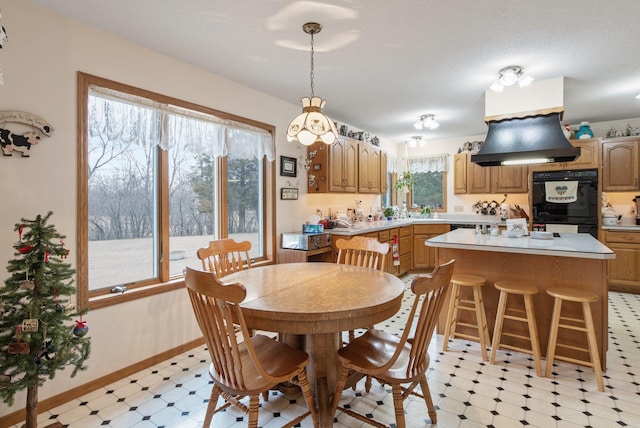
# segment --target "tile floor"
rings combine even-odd
[[[515,352],[499,351],[495,366],[482,362],[476,344],[456,339],[447,353],[441,353],[442,336],[435,335],[429,349],[432,359],[428,379],[438,414],[438,427],[513,427],[520,426],[543,427],[640,427],[640,295],[609,293],[610,340],[604,393],[598,392],[591,369],[558,361],[553,378],[537,378],[529,356]],[[208,353],[204,347],[199,347],[40,415],[39,426],[45,426],[56,420],[70,428],[103,427],[167,427],[184,428],[201,426],[210,392],[208,372]],[[375,382],[370,394],[345,391],[341,403],[370,414],[386,424],[394,424],[391,391]],[[287,396],[272,391],[269,401],[261,404],[259,423],[260,427],[278,427],[306,409],[301,396]],[[408,427],[431,426],[424,403],[419,398],[411,397],[405,403]],[[243,413],[228,408],[214,417],[213,427],[246,427]],[[406,311],[404,307],[398,315],[381,326],[389,331],[400,331]],[[339,413],[334,427],[362,427],[363,423]],[[300,426],[312,427],[310,419],[306,418]],[[408,276],[403,279],[408,286],[413,276]]]

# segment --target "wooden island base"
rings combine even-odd
[[[595,292],[599,297],[599,301],[591,305],[603,372],[606,368],[606,352],[608,348],[608,324],[607,277],[607,260],[603,259],[568,257],[488,251],[471,250],[436,247],[436,256],[438,264],[445,263],[451,259],[456,259],[454,274],[469,274],[482,276],[487,279],[487,284],[483,289],[484,302],[489,330],[492,335],[498,305],[499,293],[493,285],[497,281],[506,280],[530,282],[541,290],[534,298],[534,305],[542,356],[546,355],[550,324],[553,307],[553,300],[544,290],[557,286],[570,287]],[[577,332],[568,332],[561,329],[558,338],[558,342],[587,349],[587,342],[584,334]],[[568,315],[577,318],[582,318],[581,308],[577,305],[566,301],[563,305],[563,316]],[[439,316],[438,333],[443,334],[445,329],[449,295]],[[505,326],[505,331],[510,328],[522,334],[529,335],[525,323],[509,322]],[[579,351],[558,349],[556,353],[582,359],[588,359],[588,354]],[[526,348],[530,347],[527,342],[518,343],[513,339],[504,336],[502,341]],[[471,317],[467,317],[467,311],[459,311],[459,318],[471,321]],[[524,307],[520,299],[512,303],[518,307]],[[459,331],[465,331],[460,326]]]

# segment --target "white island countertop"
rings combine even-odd
[[[474,229],[459,229],[428,239],[424,244],[430,247],[452,248],[457,249],[543,255],[565,257],[597,259],[615,259],[615,253],[588,233],[560,233],[560,237],[555,237],[551,239],[533,239],[528,236],[516,238],[509,238],[504,235],[494,236],[487,234],[476,234]]]

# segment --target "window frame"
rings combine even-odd
[[[210,108],[79,71],[77,75],[77,139],[78,143],[77,174],[78,179],[77,194],[77,284],[77,305],[80,310],[100,308],[182,288],[185,284],[182,276],[170,277],[169,266],[169,258],[161,255],[169,253],[169,152],[156,147],[159,166],[156,179],[159,183],[157,197],[159,240],[158,279],[136,281],[123,293],[113,293],[107,288],[96,290],[89,290],[89,256],[88,223],[89,219],[88,182],[88,114],[88,103],[91,86],[102,87],[211,115],[224,120],[230,120],[267,130],[275,140],[275,126]],[[268,161],[264,156],[261,161],[263,170],[261,191],[264,196],[262,201],[264,256],[251,261],[254,266],[274,263],[275,255],[275,161]],[[228,236],[228,206],[226,200],[228,190],[226,175],[228,171],[226,158],[218,157],[216,161],[220,186],[216,202],[221,214],[216,219],[221,238]]]

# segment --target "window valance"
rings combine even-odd
[[[442,154],[437,154],[426,156],[428,157],[412,158],[408,159],[409,171],[412,173],[439,172],[446,172],[447,168],[448,158],[448,154],[444,153]]]
[[[269,161],[275,160],[275,143],[272,134],[264,129],[233,120],[219,118],[213,115],[168,104],[161,103],[148,98],[132,95],[101,87],[92,87],[90,100],[91,104],[90,108],[94,110],[93,117],[97,118],[95,123],[90,124],[90,129],[107,129],[116,130],[110,137],[126,139],[141,144],[155,144],[165,150],[172,146],[186,149],[195,153],[207,154],[216,157],[227,156],[229,144],[235,146],[232,151],[234,159],[260,159],[264,156]]]

